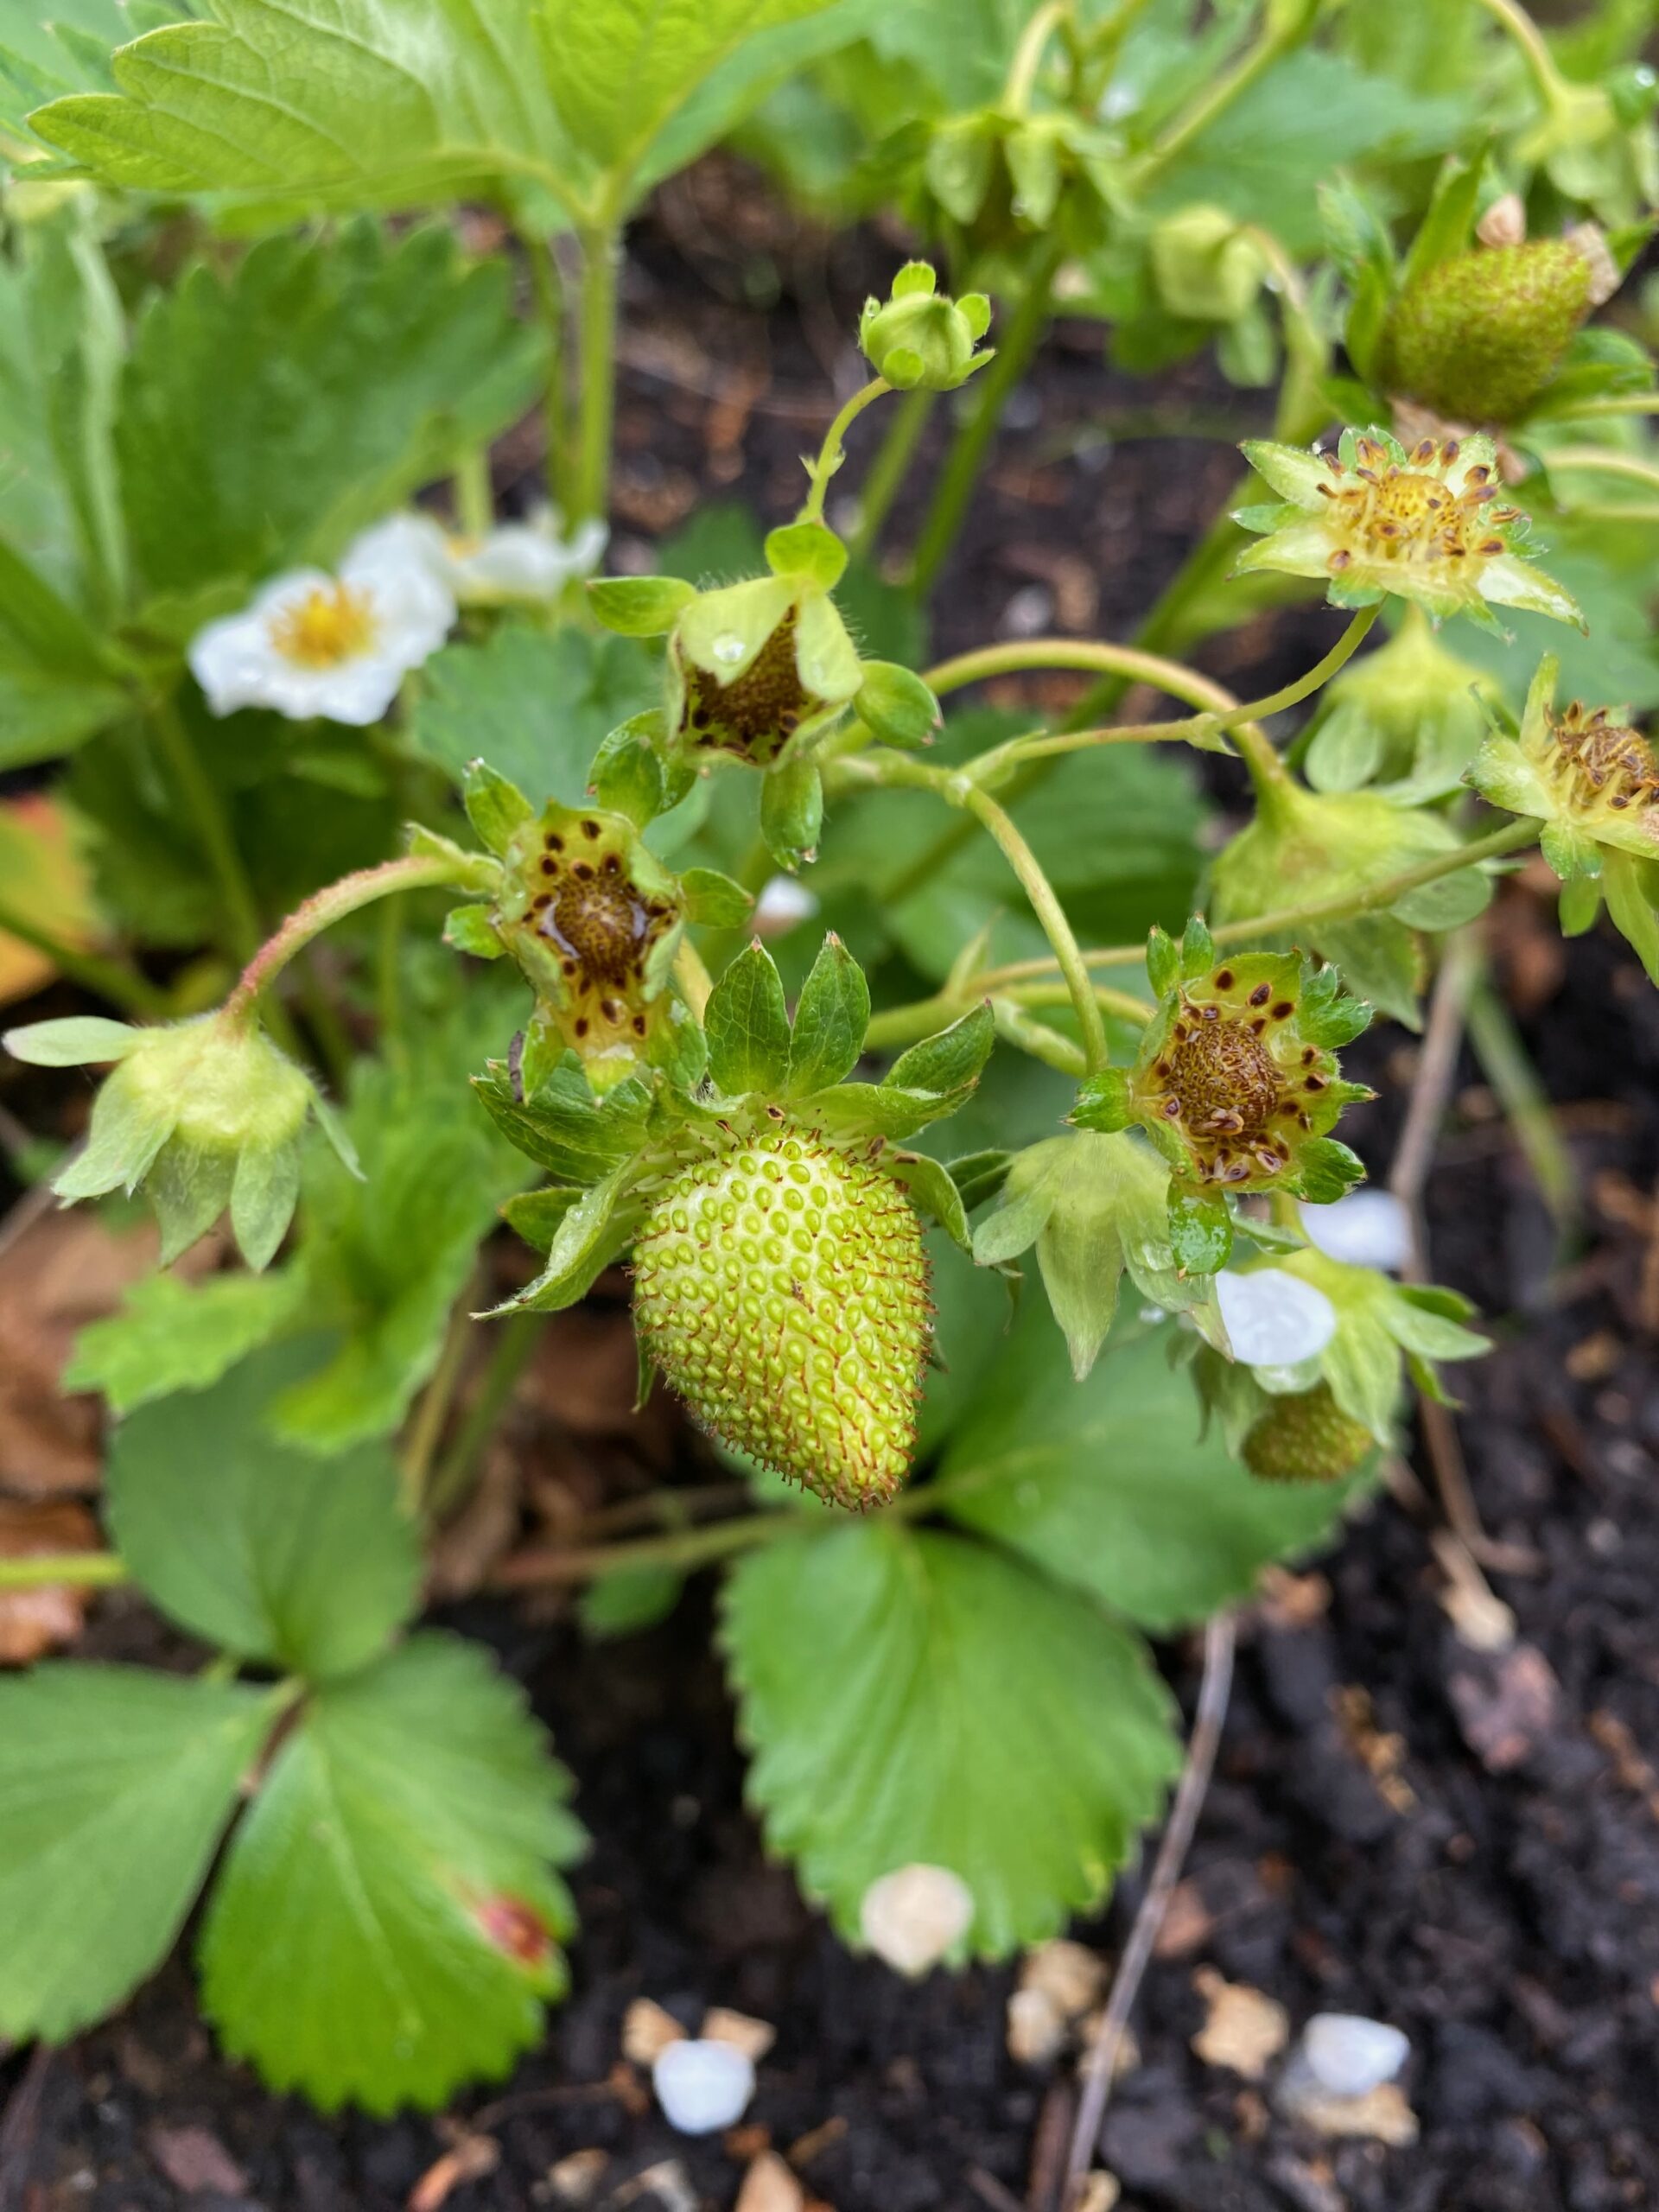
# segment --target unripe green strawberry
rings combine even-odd
[[[1506,424],[1520,416],[1553,375],[1568,344],[1594,303],[1596,280],[1592,261],[1573,239],[1547,239],[1471,251],[1439,264],[1403,294],[1394,308],[1386,340],[1389,385],[1457,423]]]
[[[860,1508],[889,1500],[904,1479],[914,1446],[916,1411],[931,1333],[926,1262],[919,1221],[903,1189],[865,1160],[832,1148],[815,1134],[779,1129],[731,1146],[680,1175],[655,1200],[634,1248],[634,1313],[643,1345],[711,1434],[838,1504]]]
[[[1276,1397],[1245,1439],[1242,1454],[1249,1471],[1260,1479],[1275,1482],[1332,1482],[1352,1471],[1374,1446],[1371,1432],[1340,1409],[1328,1384],[1322,1382],[1309,1391]]]

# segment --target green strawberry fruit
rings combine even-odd
[[[1260,1479],[1274,1482],[1332,1482],[1351,1472],[1374,1446],[1371,1432],[1339,1408],[1327,1383],[1322,1382],[1309,1391],[1276,1397],[1245,1439],[1242,1454],[1249,1471]]]
[[[916,1412],[931,1337],[927,1267],[919,1221],[903,1189],[864,1158],[834,1149],[814,1133],[779,1128],[730,1146],[677,1177],[655,1198],[634,1249],[634,1313],[643,1346],[712,1435],[836,1503],[858,1509],[887,1502],[903,1482],[914,1446]]]
[[[1442,261],[1407,289],[1394,308],[1387,340],[1389,385],[1458,423],[1504,424],[1517,419],[1553,375],[1569,342],[1593,304],[1595,276],[1591,261],[1573,240],[1547,239],[1476,250]]]

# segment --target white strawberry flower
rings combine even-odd
[[[1335,1307],[1321,1290],[1282,1269],[1268,1266],[1246,1273],[1223,1269],[1215,1277],[1217,1301],[1235,1359],[1250,1367],[1290,1367],[1318,1356],[1331,1342],[1338,1323]]]
[[[589,576],[597,567],[609,537],[606,524],[589,518],[564,537],[558,511],[543,505],[524,521],[502,524],[480,536],[447,531],[428,515],[402,518],[415,533],[435,571],[461,605],[548,602],[557,599],[570,582]]]
[[[207,624],[190,643],[188,661],[213,713],[220,716],[246,707],[265,707],[294,720],[323,719],[361,727],[377,721],[391,705],[405,676],[441,646],[456,616],[456,599],[423,548],[415,518],[397,516],[367,531],[353,542],[334,575],[315,568],[290,571],[267,582],[243,611]]]

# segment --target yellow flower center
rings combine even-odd
[[[359,656],[372,647],[377,632],[372,594],[367,589],[340,582],[316,587],[278,610],[269,621],[269,635],[276,651],[297,665],[312,670],[332,669]]]
[[[1421,440],[1410,454],[1411,467],[1401,467],[1376,440],[1360,439],[1356,466],[1346,470],[1327,454],[1333,480],[1319,487],[1328,502],[1329,531],[1338,542],[1328,562],[1332,573],[1340,574],[1357,560],[1423,565],[1462,564],[1494,557],[1508,550],[1498,525],[1516,518],[1518,510],[1491,505],[1499,492],[1491,467],[1483,464],[1469,468],[1461,488],[1454,492],[1445,479],[1459,455],[1457,441]]]

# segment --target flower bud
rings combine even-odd
[[[298,1194],[301,1144],[308,1116],[315,1108],[334,1141],[341,1143],[307,1076],[250,1019],[222,1011],[167,1027],[128,1029],[111,1023],[48,1022],[10,1033],[3,1041],[15,1057],[37,1064],[66,1065],[111,1058],[117,1063],[95,1101],[87,1143],[61,1170],[53,1186],[66,1201],[146,1186],[162,1231],[162,1262],[167,1265],[207,1230],[227,1206],[238,1244],[250,1267],[261,1270],[272,1259],[290,1221]]]
[[[1187,320],[1228,324],[1236,322],[1255,304],[1266,270],[1265,257],[1248,228],[1222,208],[1199,203],[1165,218],[1154,227],[1149,245],[1150,264],[1160,298],[1170,314]]]
[[[1450,421],[1469,424],[1509,424],[1520,418],[1552,378],[1573,335],[1599,299],[1608,296],[1608,258],[1599,232],[1588,227],[1586,234],[1473,249],[1437,263],[1406,288],[1393,308],[1383,340],[1383,374],[1389,386],[1428,406]]]
[[[860,317],[859,344],[876,372],[897,389],[955,390],[992,357],[989,349],[976,350],[989,326],[991,305],[984,294],[970,294],[958,301],[937,292],[936,271],[927,263],[912,262],[896,274],[887,302],[868,297]]]
[[[1481,701],[1497,697],[1498,688],[1488,674],[1442,646],[1419,609],[1412,607],[1394,639],[1347,664],[1324,692],[1302,767],[1314,790],[1327,795],[1382,785],[1395,806],[1425,803],[1458,788],[1489,727]]]

